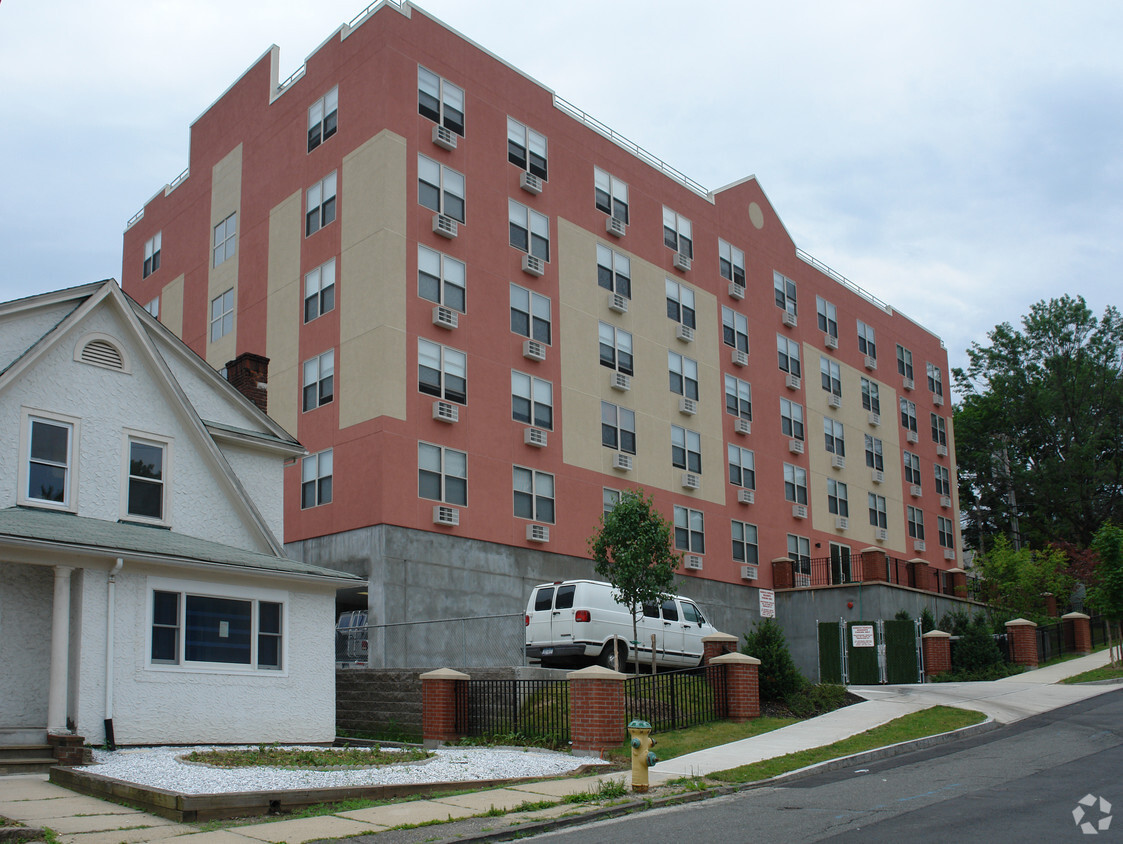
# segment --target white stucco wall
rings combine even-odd
[[[284,463],[280,457],[273,455],[263,456],[262,452],[237,445],[222,443],[220,449],[249,496],[253,501],[270,529],[279,541],[283,541],[283,501]]]
[[[0,369],[6,368],[12,361],[23,353],[76,308],[74,301],[62,304],[0,316]]]
[[[202,419],[249,430],[265,431],[260,421],[247,410],[228,398],[221,389],[216,386],[209,377],[204,377],[195,367],[185,363],[179,354],[168,352],[165,344],[157,340],[157,346],[174,376]]]
[[[7,727],[42,727],[46,725],[49,676],[53,581],[53,570],[49,568],[11,563],[0,560],[0,665],[3,669],[0,679],[0,725]]]

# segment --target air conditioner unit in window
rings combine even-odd
[[[534,523],[526,525],[526,540],[531,542],[544,543],[549,542],[550,530],[547,525],[537,524]]]
[[[523,357],[531,360],[542,361],[546,360],[546,348],[545,344],[536,340],[528,339],[523,342]]]
[[[728,285],[728,295],[732,298],[739,300],[743,300],[745,295],[745,286],[731,281]]]
[[[676,252],[673,259],[673,266],[680,271],[689,271],[691,268],[692,259],[681,252]]]
[[[734,420],[734,432],[739,434],[746,435],[751,434],[751,420],[739,417]]]
[[[877,427],[880,426],[880,413],[870,412],[868,415],[868,424],[873,427]]]
[[[755,492],[753,489],[739,488],[737,494],[737,502],[743,504],[753,504],[755,501]]]
[[[626,391],[630,390],[631,377],[623,373],[612,371],[609,378],[610,388],[620,391]]]
[[[939,394],[933,394],[933,404],[937,406],[944,406],[944,397]]]
[[[432,411],[432,418],[435,420],[450,423],[455,423],[459,421],[459,407],[452,403],[438,400],[433,402]]]
[[[758,579],[759,567],[755,565],[741,565],[741,578],[747,580],[754,581]]]
[[[946,458],[948,455],[948,449],[946,445],[942,444],[937,444],[936,449],[937,456]]]
[[[808,515],[808,510],[807,505],[801,504],[794,504],[792,507],[792,517],[798,519],[806,519]]]
[[[951,507],[952,505],[951,497],[947,495],[941,495],[939,502],[941,507],[946,509]]]
[[[914,390],[914,379],[906,377],[902,380],[903,389],[910,391]]]
[[[457,135],[445,126],[439,125],[434,125],[432,131],[432,142],[443,149],[451,151],[457,149]]]
[[[831,466],[835,469],[845,469],[845,456],[838,454],[832,454],[831,459]]]
[[[875,539],[880,542],[888,541],[888,530],[885,528],[875,528]]]
[[[955,560],[956,556],[954,549],[947,548],[943,549],[943,559],[950,560]]]
[[[790,373],[786,375],[785,381],[785,385],[788,389],[795,390],[799,390],[801,387],[801,377]]]
[[[801,439],[791,438],[788,442],[789,453],[798,454],[804,454],[804,443]]]
[[[522,255],[522,270],[528,274],[537,277],[544,275],[546,263],[540,257],[528,254]]]
[[[548,441],[548,432],[542,429],[531,427],[524,428],[524,444],[539,448],[546,448]]]
[[[606,232],[616,237],[623,237],[626,233],[627,225],[621,220],[613,216],[609,216],[606,220]]]
[[[614,452],[612,463],[613,468],[622,471],[631,471],[633,467],[633,456],[620,452]]]
[[[794,572],[794,587],[811,587],[811,578],[809,574],[806,573]]]
[[[681,487],[688,489],[697,490],[700,486],[700,477],[696,474],[687,472],[682,474],[681,479]]]
[[[438,505],[433,507],[432,515],[433,523],[436,524],[450,526],[457,526],[459,523],[459,509],[444,505]]]
[[[877,369],[877,362],[875,357],[868,355],[866,355],[864,359],[864,365],[867,370],[874,371]]]
[[[906,440],[910,443],[914,444],[918,442],[918,435],[916,431],[908,430],[906,436]]]
[[[456,329],[458,326],[458,312],[445,306],[438,305],[433,308],[432,315],[432,323],[440,327],[448,329]]]
[[[884,473],[882,470],[874,469],[871,471],[872,477],[872,482],[876,484],[880,484],[884,482]]]
[[[916,484],[912,484],[910,487],[910,495],[913,497],[921,497],[922,493],[922,489],[920,485]]]
[[[920,552],[924,552],[926,549],[926,544],[924,540],[914,540],[913,546],[915,551]]]
[[[782,315],[782,322],[785,326],[794,328],[798,325],[797,315],[791,311],[785,310]]]
[[[824,334],[824,343],[826,348],[831,349],[838,349],[838,341],[837,337],[829,334]]]
[[[684,568],[692,570],[702,570],[703,566],[703,559],[700,555],[692,554],[686,554],[684,557]]]
[[[458,233],[458,225],[456,220],[446,215],[438,213],[433,215],[432,224],[432,231],[438,235],[449,239],[456,238]]]
[[[679,323],[676,328],[676,339],[686,342],[693,342],[695,335],[695,329],[680,323]]]
[[[739,349],[732,349],[731,359],[733,364],[739,367],[745,367],[748,363],[749,357],[747,352]]]
[[[834,408],[840,408],[842,403],[841,396],[833,393],[828,394],[828,403],[829,407]]]
[[[520,187],[524,190],[532,194],[537,195],[542,192],[544,183],[542,179],[538,176],[529,172],[525,171],[520,174]]]
[[[627,313],[628,309],[628,298],[618,293],[609,293],[608,298],[608,306],[610,310],[619,313]]]
[[[848,530],[849,526],[849,522],[848,517],[838,516],[835,521],[836,529],[842,531]]]
[[[684,397],[680,399],[679,406],[680,413],[687,415],[695,415],[697,412],[697,400]]]

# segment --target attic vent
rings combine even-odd
[[[119,347],[109,339],[101,336],[88,340],[81,348],[76,360],[84,363],[120,371],[127,371],[126,361]]]

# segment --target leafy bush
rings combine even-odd
[[[913,619],[907,610],[902,608],[898,610],[895,616],[895,620],[899,620],[908,621]]]
[[[800,690],[787,696],[785,700],[785,704],[795,717],[805,718],[812,717],[829,712],[847,705],[847,692],[846,687],[840,684],[828,683],[815,684],[807,684]]]
[[[944,614],[940,620],[939,629],[954,636],[963,636],[970,624],[970,618],[967,612],[962,610],[949,612]]]
[[[922,633],[926,633],[936,629],[936,621],[933,614],[928,607],[925,607],[920,615],[921,627]]]
[[[760,702],[776,702],[785,700],[805,687],[808,683],[796,666],[790,654],[782,628],[771,617],[760,620],[752,632],[745,634],[741,652],[761,660],[758,672]]]
[[[958,642],[953,643],[952,652],[952,671],[968,674],[987,674],[993,666],[1002,666],[1004,662],[1001,652],[990,631],[989,625],[984,616],[979,614],[965,626]]]

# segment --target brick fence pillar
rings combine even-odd
[[[724,665],[727,673],[728,718],[734,721],[743,722],[760,716],[759,685],[759,673],[760,660],[744,654],[732,653],[716,657],[711,661],[711,665],[716,666]]]
[[[578,755],[601,756],[606,748],[618,745],[625,740],[627,723],[624,702],[624,674],[597,666],[593,666],[566,674],[569,683],[570,735],[572,752]]]
[[[1038,667],[1038,657],[1036,631],[1037,625],[1033,622],[1023,618],[1019,618],[1006,622],[1006,627],[1010,652],[1011,662],[1030,667]]]
[[[951,670],[950,639],[950,633],[934,630],[922,635],[922,645],[925,676],[932,677]]]
[[[422,720],[423,742],[426,747],[435,747],[444,742],[455,741],[461,737],[456,725],[456,710],[458,681],[470,679],[469,675],[451,669],[443,668],[419,675],[422,682]]]
[[[794,588],[794,583],[793,562],[786,557],[772,559],[773,583],[773,588],[777,589]]]
[[[85,747],[85,740],[83,736],[57,733],[49,733],[46,739],[59,766],[70,767],[92,764],[93,760],[92,750]]]
[[[888,581],[887,560],[887,555],[882,549],[874,547],[867,547],[860,551],[859,556],[861,567],[861,581]]]
[[[948,574],[951,578],[953,594],[957,597],[963,598],[967,598],[967,576],[966,571],[961,568],[956,567],[948,570]]]
[[[1073,652],[1087,654],[1092,652],[1092,648],[1090,624],[1090,617],[1084,613],[1072,612],[1062,616],[1066,643],[1070,641]]]
[[[736,636],[724,633],[718,633],[701,638],[704,649],[702,664],[709,665],[712,659],[723,654],[736,652],[738,640]]]
[[[907,561],[907,567],[909,575],[909,583],[906,585],[920,589],[930,589],[930,585],[932,578],[929,565],[926,560],[918,558],[914,558]]]

